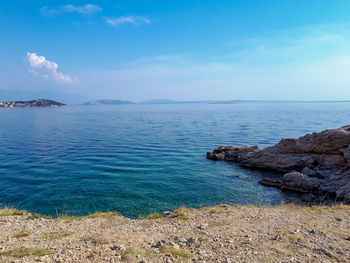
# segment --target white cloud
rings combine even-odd
[[[105,22],[106,21],[109,24],[113,26],[117,26],[121,24],[129,23],[134,25],[137,26],[142,23],[150,24],[151,22],[149,19],[141,16],[121,16],[123,17],[113,18],[106,18]]]
[[[35,74],[43,77],[49,79],[53,79],[58,82],[68,84],[74,84],[79,83],[79,79],[77,77],[73,77],[69,76],[57,71],[58,67],[58,64],[54,62],[48,60],[43,56],[39,56],[35,53],[32,53],[28,52],[26,58],[29,63],[31,69],[30,71]]]
[[[40,12],[46,15],[50,15],[66,13],[74,13],[74,12],[85,15],[90,15],[102,11],[102,8],[96,5],[88,4],[87,5],[81,6],[67,5],[61,6],[54,8],[46,6],[40,9]]]

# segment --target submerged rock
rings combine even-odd
[[[338,200],[350,203],[350,125],[335,129],[327,130],[317,133],[308,134],[298,138],[291,138],[283,139],[276,145],[262,149],[257,146],[246,146],[242,147],[228,146],[221,146],[212,152],[207,153],[207,158],[214,160],[224,160],[238,163],[243,166],[260,169],[266,169],[286,173],[281,179],[274,180],[266,178],[261,181],[261,184],[271,186],[303,192],[320,193],[335,195]]]

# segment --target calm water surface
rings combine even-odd
[[[246,170],[232,164],[207,160],[205,154],[221,145],[258,145],[263,147],[274,144],[282,137],[296,137],[307,133],[349,124],[350,103],[241,103],[228,105],[195,104],[179,105],[148,105],[70,106],[59,108],[0,109],[0,203],[45,214],[56,215],[56,209],[72,215],[83,215],[97,211],[117,211],[126,216],[135,217],[157,211],[172,210],[182,205],[197,207],[226,203],[233,204],[278,204],[283,200],[295,200],[293,194],[259,185],[258,181],[264,176],[275,176],[271,173]]]

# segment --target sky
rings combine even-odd
[[[68,103],[94,99],[118,99],[136,101],[155,99],[194,100],[350,100],[350,0],[344,0],[215,0],[179,0],[173,1],[145,0],[45,1],[41,0],[23,1],[14,0],[1,3],[0,12],[0,100],[13,99],[32,99],[45,96]]]

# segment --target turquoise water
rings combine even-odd
[[[206,153],[221,145],[259,145],[263,147],[274,144],[282,137],[295,137],[307,133],[349,124],[350,103],[242,103],[229,105],[197,104],[175,105],[127,105],[105,106],[70,106],[58,108],[0,109],[0,203],[39,213],[55,215],[57,211],[73,215],[83,215],[97,211],[116,211],[128,217],[135,217],[153,212],[175,209],[180,206],[199,207],[223,203],[236,204],[278,204],[283,200],[295,200],[296,196],[291,193],[261,186],[257,182],[264,176],[275,176],[270,173],[243,169],[234,164],[210,161],[205,158]]]

